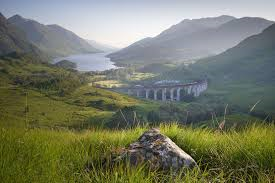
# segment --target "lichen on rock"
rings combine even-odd
[[[194,159],[175,144],[171,139],[164,135],[160,133],[158,129],[154,128],[145,132],[141,135],[137,141],[131,144],[116,156],[112,160],[112,162],[118,162],[124,160],[129,160],[130,165],[136,166],[136,165],[145,163],[149,165],[151,169],[158,170],[170,170],[177,171],[183,168],[187,168],[191,169],[198,166],[197,165]]]

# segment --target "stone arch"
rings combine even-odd
[[[175,88],[173,92],[174,99],[178,98],[177,97],[177,89],[179,88]]]
[[[149,89],[149,93],[148,98],[150,99],[154,99],[154,90],[153,89]]]
[[[157,100],[162,100],[162,89],[157,89]]]
[[[180,101],[183,101],[184,100],[186,95],[189,95],[187,94],[188,92],[188,88],[182,88],[180,91]]]

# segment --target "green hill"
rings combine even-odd
[[[257,109],[274,113],[275,103],[274,104],[275,97],[274,93],[275,87],[275,35],[275,23],[261,33],[250,37],[246,39],[236,46],[219,55],[200,60],[196,63],[187,67],[183,66],[170,72],[164,74],[159,78],[170,78],[182,80],[188,80],[201,79],[207,77],[210,85],[207,95],[218,97],[226,97],[223,99],[230,103],[240,105],[246,108],[252,107],[257,101],[260,101],[256,108]]]
[[[272,85],[275,81],[275,60],[274,62],[275,56],[275,35],[275,24],[269,27],[260,34],[250,37],[246,39],[236,46],[217,56],[202,60],[192,66],[191,70],[201,72],[202,75],[206,74],[217,81],[224,82],[230,82],[239,83],[243,82],[247,83],[268,84]]]

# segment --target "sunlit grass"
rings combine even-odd
[[[274,181],[275,169],[275,129],[274,125],[260,125],[248,127],[240,132],[220,132],[207,129],[201,129],[181,128],[176,125],[162,125],[160,128],[163,133],[167,135],[179,146],[192,156],[200,164],[200,171],[196,170],[188,172],[183,177],[179,174],[174,175],[157,172],[151,172],[143,167],[132,168],[125,165],[119,165],[111,169],[101,166],[102,159],[109,156],[113,149],[124,147],[137,139],[146,129],[144,128],[137,128],[126,130],[103,130],[97,129],[80,132],[74,132],[67,130],[30,129],[2,128],[0,138],[0,179],[4,182],[233,182],[270,182]],[[92,166],[91,170],[87,172],[86,167],[87,162],[91,162]]]
[[[155,77],[156,75],[157,74],[150,73],[136,72],[129,78],[129,81],[136,81],[143,80]]]
[[[100,81],[97,81],[93,83],[93,85],[103,87],[109,88],[118,87],[123,87],[127,86],[126,84],[121,82],[117,80],[104,80]]]

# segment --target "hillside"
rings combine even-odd
[[[33,20],[23,18],[19,15],[16,15],[9,18],[8,21],[11,24],[19,28],[25,32],[28,41],[35,45],[42,51],[53,57],[66,56],[72,54],[86,53],[90,53],[101,52],[92,46],[83,39],[78,36],[72,32],[58,25],[45,25]]]
[[[4,126],[29,126],[40,127],[51,126],[49,127],[60,126],[74,128],[87,128],[90,126],[102,126],[109,121],[118,110],[127,107],[138,107],[142,105],[141,109],[152,106],[152,104],[129,97],[125,95],[110,91],[96,88],[88,84],[91,76],[79,73],[70,69],[68,70],[47,63],[43,63],[38,59],[31,55],[22,54],[15,57],[10,55],[0,58],[0,125]]]
[[[275,83],[275,60],[275,23],[261,33],[257,35],[252,36],[246,39],[234,47],[219,55],[198,61],[197,63],[190,66],[191,70],[202,75],[206,75],[215,81],[224,82],[242,83],[243,82],[261,84],[269,84],[271,85]]]
[[[19,30],[8,22],[6,18],[0,13],[0,55],[3,55],[8,54],[14,52],[20,52],[22,53],[27,52],[31,52],[35,51],[35,47],[31,44],[28,41],[24,32]]]
[[[187,61],[221,53],[227,49],[236,45],[244,39],[252,35],[257,34],[272,24],[273,22],[260,18],[246,17],[238,19],[228,16],[221,16],[219,17],[190,20],[184,20],[180,23],[166,30],[159,35],[153,38],[142,40],[127,47],[117,52],[108,55],[111,59],[113,61],[120,63],[145,63],[145,64],[158,62],[165,62],[169,61],[173,62],[180,61]]]
[[[200,60],[196,63],[187,67],[183,66],[167,73],[163,74],[160,78],[167,78],[185,80],[192,80],[207,77],[210,83],[210,87],[208,91],[208,94],[215,97],[222,96],[228,102],[246,107],[252,107],[257,101],[261,102],[257,105],[257,109],[274,113],[275,104],[273,102],[275,98],[274,92],[275,76],[275,23],[261,33],[247,38],[236,46],[226,51],[219,55]]]

